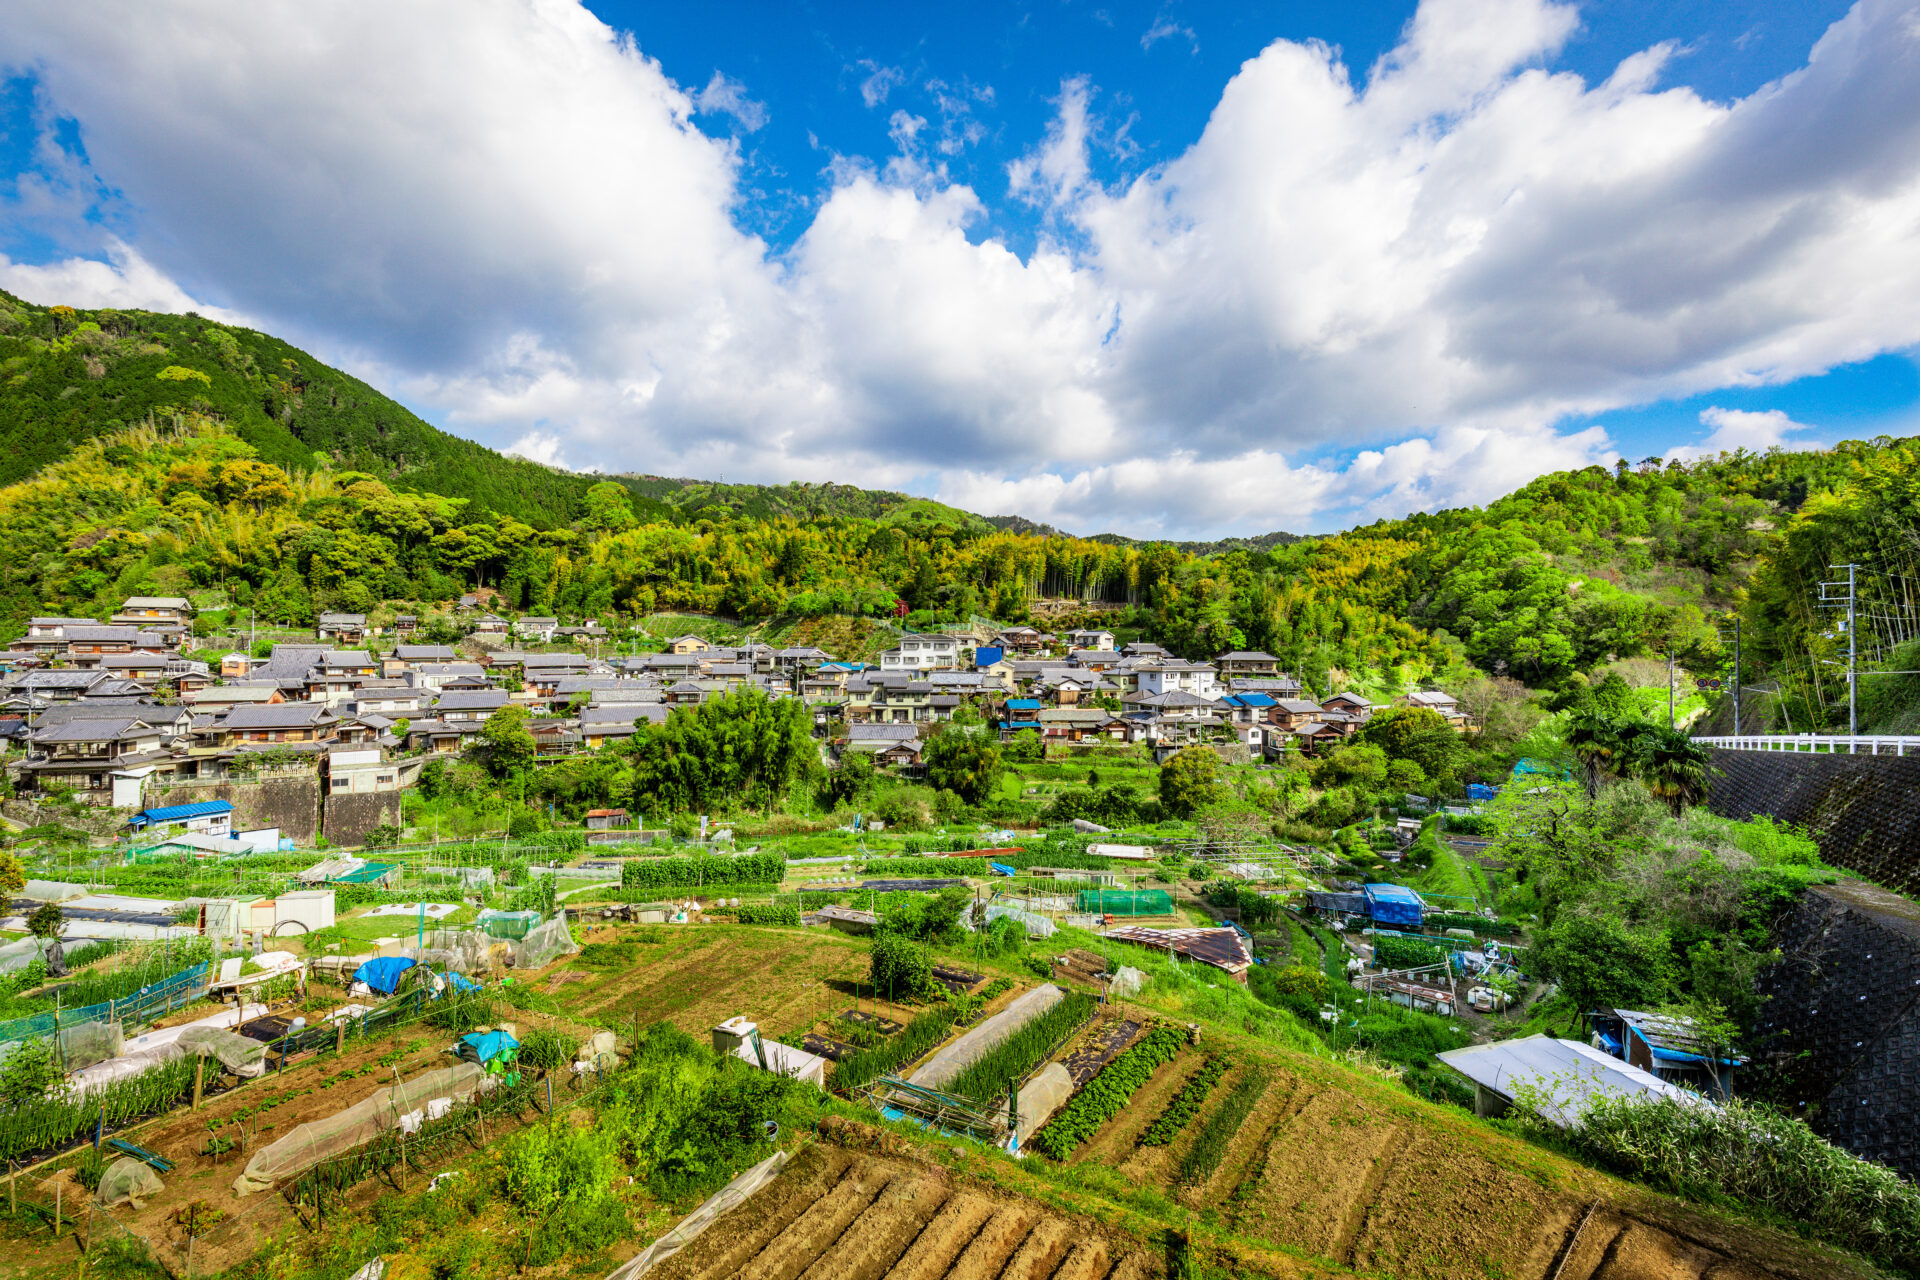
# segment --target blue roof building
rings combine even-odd
[[[230,833],[233,805],[229,801],[216,800],[142,810],[128,820],[132,830],[164,833],[184,830],[192,832],[222,835]]]

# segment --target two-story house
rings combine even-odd
[[[1152,664],[1142,664],[1133,668],[1136,678],[1136,688],[1139,693],[1154,695],[1178,691],[1209,700],[1217,696],[1217,674],[1210,664],[1190,662],[1178,659],[1168,659]]]
[[[1109,631],[1093,629],[1081,629],[1066,632],[1064,638],[1069,647],[1073,649],[1104,650],[1115,650],[1115,635]]]
[[[89,627],[74,626],[66,629],[66,658],[74,667],[96,667],[102,658],[111,655],[123,655],[133,652],[140,633],[138,628],[121,626]]]
[[[217,745],[224,749],[248,746],[276,746],[320,743],[332,739],[340,719],[322,704],[302,701],[275,704],[235,706],[210,729]]]
[[[1219,655],[1214,663],[1221,677],[1231,681],[1241,677],[1256,678],[1271,678],[1277,674],[1279,659],[1262,651],[1234,651]]]
[[[1455,729],[1463,732],[1470,727],[1470,719],[1460,707],[1456,697],[1441,691],[1418,691],[1398,700],[1399,705],[1430,710],[1440,715]]]
[[[511,629],[514,636],[523,642],[550,643],[559,627],[559,618],[548,616],[524,616],[514,621]]]
[[[320,613],[316,623],[316,634],[319,640],[350,646],[358,644],[365,640],[369,634],[367,615],[360,613],[329,613]]]
[[[485,689],[483,690],[442,692],[433,702],[431,710],[435,717],[457,724],[473,724],[476,728],[510,703],[510,695],[503,690]]]
[[[190,600],[183,597],[157,597],[135,596],[125,600],[120,610],[113,614],[110,620],[113,625],[125,625],[145,628],[158,624],[167,624],[173,627],[186,627],[192,622],[193,612]]]
[[[685,655],[706,652],[712,648],[708,641],[698,635],[686,634],[673,638],[667,642],[666,651],[675,655]]]
[[[962,649],[971,645],[957,636],[934,633],[914,633],[904,636],[899,645],[880,654],[880,666],[883,671],[909,671],[939,668],[950,669],[959,667]]]

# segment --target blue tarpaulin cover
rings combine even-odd
[[[1363,890],[1372,920],[1380,925],[1420,927],[1423,917],[1423,902],[1415,892],[1401,885],[1372,883],[1365,885]]]
[[[461,1042],[476,1060],[484,1064],[504,1053],[517,1053],[519,1042],[511,1035],[503,1031],[469,1033],[461,1038]]]
[[[397,957],[381,957],[363,963],[355,972],[353,980],[364,983],[373,991],[380,994],[392,994],[401,975],[416,964],[415,960]]]
[[[989,865],[992,871],[999,874],[1010,877],[1016,875],[1015,868],[996,862],[989,861]]]
[[[481,985],[462,975],[449,970],[445,975],[446,980],[456,991],[477,991],[481,989]]]

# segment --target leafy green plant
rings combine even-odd
[[[940,990],[932,975],[932,958],[926,947],[903,934],[881,933],[873,937],[868,984],[877,995],[882,994],[893,1000],[916,1000],[930,998]]]
[[[1140,1136],[1137,1145],[1155,1147],[1169,1145],[1184,1129],[1209,1096],[1230,1064],[1230,1060],[1221,1054],[1209,1057],[1168,1104],[1166,1108]]]
[[[1210,1177],[1267,1087],[1270,1077],[1264,1069],[1253,1069],[1239,1081],[1218,1109],[1210,1116],[1181,1162],[1176,1176],[1181,1185],[1200,1186]]]
[[[532,1031],[521,1040],[518,1058],[521,1065],[534,1069],[552,1071],[559,1070],[572,1060],[579,1047],[575,1040],[550,1029],[540,1028]]]
[[[799,926],[800,922],[799,906],[791,903],[780,903],[758,904],[748,903],[735,909],[736,919],[743,924]]]
[[[1125,1105],[1152,1073],[1179,1053],[1184,1039],[1180,1031],[1158,1026],[1139,1042],[1107,1063],[1032,1139],[1031,1147],[1052,1158],[1060,1161],[1088,1139]]]
[[[949,1087],[949,1092],[984,1103],[1004,1095],[1009,1085],[1027,1075],[1042,1062],[1051,1048],[1091,1019],[1098,1008],[1098,1001],[1089,994],[1072,992],[968,1067]]]

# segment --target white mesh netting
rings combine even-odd
[[[125,1203],[137,1210],[144,1207],[143,1201],[160,1193],[164,1189],[161,1180],[152,1168],[138,1159],[128,1156],[117,1160],[104,1171],[96,1190],[96,1204],[102,1208],[109,1208]]]
[[[1065,994],[1061,988],[1048,983],[1017,998],[1004,1009],[932,1056],[909,1078],[910,1083],[932,1089],[941,1089],[958,1077],[970,1066],[1062,1000]]]
[[[399,1124],[401,1117],[425,1109],[430,1102],[444,1098],[457,1102],[468,1100],[479,1089],[487,1073],[477,1063],[459,1062],[446,1069],[437,1069],[394,1086],[378,1090],[362,1101],[331,1116],[302,1125],[256,1154],[233,1183],[234,1192],[242,1196],[272,1188],[277,1182],[362,1146]]]

